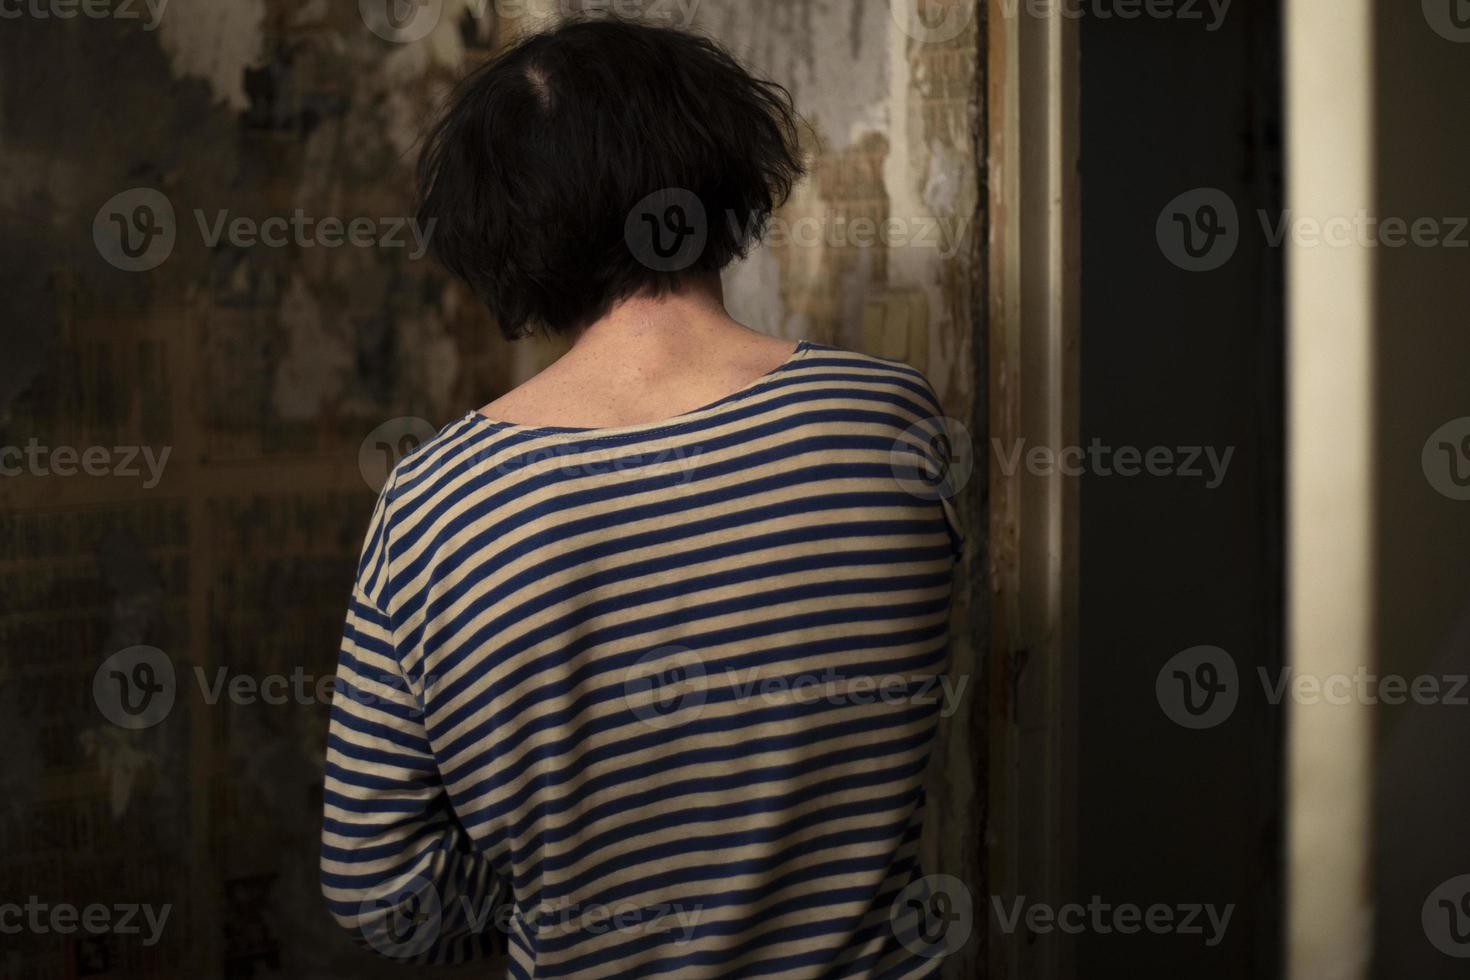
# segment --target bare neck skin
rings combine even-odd
[[[687,283],[678,294],[628,298],[579,332],[567,352],[539,374],[479,410],[490,419],[523,425],[602,428],[638,424],[666,419],[705,406],[741,388],[779,366],[795,351],[794,342],[762,334],[735,321],[726,311],[718,274]]]

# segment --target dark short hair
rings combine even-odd
[[[693,33],[606,19],[576,21],[524,38],[465,79],[428,135],[418,166],[418,219],[429,229],[429,250],[481,297],[507,337],[516,338],[541,327],[557,333],[582,327],[628,296],[677,290],[684,277],[717,272],[748,251],[802,173],[797,116],[787,89],[748,72],[717,43]]]

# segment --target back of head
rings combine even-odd
[[[788,91],[752,75],[712,40],[678,30],[610,20],[575,21],[524,38],[464,80],[430,134],[419,162],[419,221],[429,229],[432,253],[479,294],[508,338],[536,330],[571,331],[594,320],[621,298],[678,289],[683,278],[715,273],[746,253],[802,172],[794,111]]]

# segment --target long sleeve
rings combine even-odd
[[[325,774],[321,875],[322,888],[331,914],[355,939],[382,954],[413,963],[452,963],[505,952],[505,936],[496,929],[496,911],[502,898],[500,881],[487,860],[475,849],[451,809],[426,735],[421,704],[405,677],[394,645],[392,624],[379,596],[386,590],[386,494],[373,518],[344,628],[330,718]]]

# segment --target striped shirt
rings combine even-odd
[[[928,381],[907,365],[803,341],[781,366],[720,401],[665,421],[601,429],[519,426],[471,413],[449,425],[397,465],[373,513],[344,630],[328,739],[321,873],[329,910],[360,942],[411,962],[454,962],[508,948],[510,977],[926,977],[938,972],[938,958],[907,941],[889,920],[896,896],[916,878],[925,766],[941,708],[936,683],[946,670],[951,570],[962,540],[943,487],[944,443],[930,437],[941,412]]]

